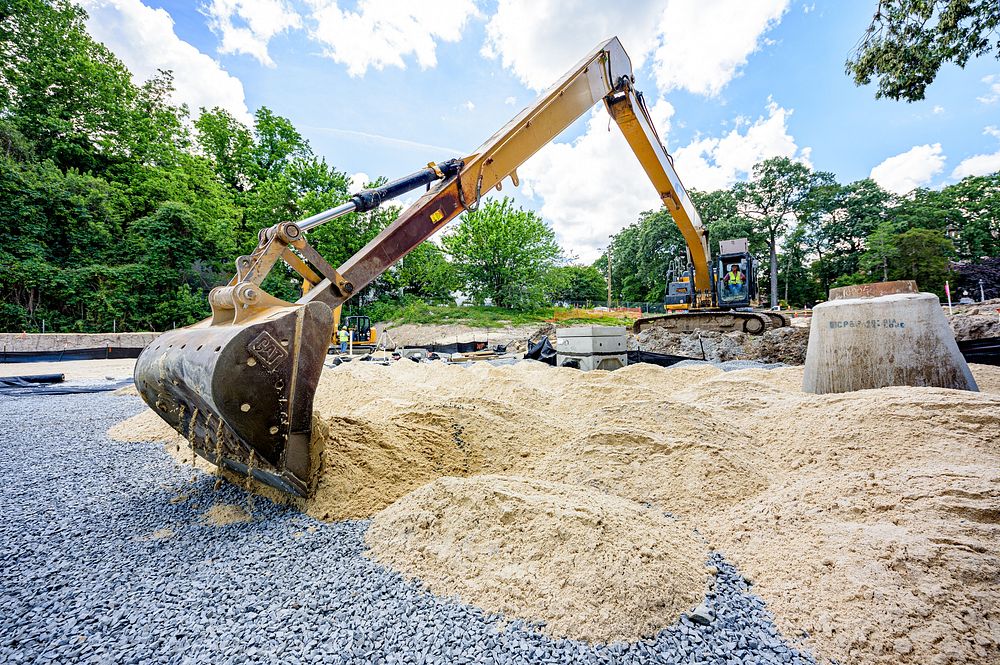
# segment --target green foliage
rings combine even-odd
[[[545,274],[560,257],[561,250],[555,239],[555,233],[533,212],[517,208],[509,197],[484,201],[476,212],[465,212],[457,226],[443,237],[443,244],[453,262],[464,291],[479,302],[491,299],[494,305],[502,307],[530,307],[542,301]]]
[[[894,271],[890,273],[892,279],[914,279],[920,289],[940,294],[944,294],[944,281],[950,277],[949,261],[954,255],[954,245],[941,230],[913,228],[896,236],[897,258],[897,265]]]
[[[84,10],[66,0],[10,0],[0,7],[0,330],[54,331],[157,330],[191,323],[208,314],[207,291],[229,279],[236,256],[253,251],[260,229],[320,212],[347,200],[348,176],[316,156],[289,120],[261,107],[249,127],[223,109],[202,110],[192,119],[187,108],[172,106],[173,74],[163,70],[139,85],[113,53],[86,34]],[[754,166],[752,180],[721,192],[691,192],[716,254],[719,240],[746,237],[754,254],[767,253],[772,298],[799,305],[821,299],[832,285],[881,279],[917,279],[923,288],[939,291],[954,259],[963,280],[991,279],[1000,249],[1000,174],[971,177],[938,191],[919,189],[895,198],[867,179],[845,185],[786,158],[773,158]],[[536,215],[505,199],[485,201],[478,211],[466,214],[443,239],[443,248],[425,242],[356,296],[355,301],[383,318],[490,326],[578,316],[539,305],[556,301],[604,301],[609,256],[614,300],[661,301],[669,278],[686,270],[684,239],[666,210],[647,211],[612,239],[608,252],[591,267],[563,265],[553,231]],[[896,0],[882,4],[883,33],[871,35],[863,63],[872,75],[897,77],[885,94],[920,94],[941,61],[963,61],[985,48],[982,38],[997,27],[983,0]],[[334,266],[342,264],[397,218],[399,207],[388,206],[367,213],[346,215],[310,232],[310,243]],[[263,286],[281,299],[296,300],[302,286],[295,273],[278,264]],[[498,308],[428,305],[424,300],[447,300],[459,288],[481,303],[490,299]]]
[[[770,302],[772,306],[778,306],[778,271],[777,248],[778,239],[798,210],[808,199],[809,191],[817,183],[809,168],[786,157],[773,157],[754,166],[750,181],[735,183],[733,190],[740,214],[750,220],[755,231],[766,237],[769,249],[769,262]]]
[[[159,329],[190,323],[208,314],[207,291],[229,279],[235,257],[256,247],[258,229],[283,221],[304,217],[346,200],[348,177],[317,158],[289,121],[262,107],[255,113],[252,129],[221,109],[203,112],[190,129],[187,109],[171,106],[172,74],[163,70],[141,85],[135,85],[129,72],[108,50],[85,33],[85,11],[65,0],[13,0],[0,9],[0,302],[0,329],[17,331],[58,330],[85,331]],[[312,242],[334,265],[343,261],[394,219],[399,209],[391,208],[345,217],[310,234]],[[301,286],[289,271],[278,266],[264,284],[278,297],[295,300]]]
[[[684,254],[686,245],[683,236],[667,211],[662,208],[655,211],[648,211],[641,213],[638,221],[624,229],[613,237],[610,248],[612,293],[613,300],[660,302],[665,292],[666,275],[673,268],[677,274],[687,268],[678,258]],[[603,275],[607,275],[607,253],[593,265]]]
[[[703,224],[709,233],[710,245],[713,260],[717,258],[719,251],[719,241],[747,238],[751,253],[759,254],[767,249],[767,239],[753,223],[750,219],[740,214],[738,202],[732,190],[721,190],[705,193],[693,190],[690,193],[693,202],[701,217]]]
[[[562,307],[541,307],[514,309],[490,306],[450,305],[430,304],[420,299],[406,298],[401,301],[380,301],[366,307],[364,311],[374,321],[392,321],[395,325],[412,324],[431,324],[435,325],[458,324],[484,329],[508,327],[514,325],[526,325],[557,321],[562,325],[629,325],[632,319],[624,315],[609,313],[605,316],[574,316],[580,311]]]
[[[890,264],[894,265],[899,252],[897,244],[897,228],[890,222],[882,222],[867,239],[867,250],[860,257],[859,264],[861,269],[870,280],[875,275],[875,281],[888,281],[889,269]]]
[[[440,299],[449,298],[451,293],[460,287],[455,267],[448,261],[440,247],[428,240],[419,245],[400,261],[393,268],[386,276],[387,288],[393,289],[405,296],[411,296],[419,298]]]
[[[1000,257],[1000,172],[991,175],[967,177],[957,184],[945,188],[942,192],[946,209],[954,211],[954,215],[947,216],[951,225],[945,229],[954,231],[953,239],[958,257],[963,260],[975,262],[988,257]]]
[[[868,85],[874,76],[878,81],[877,98],[886,97],[897,100],[915,101],[924,99],[926,89],[933,81],[944,62],[953,62],[963,68],[970,58],[993,52],[1000,59],[1000,11],[995,0],[880,0],[872,21],[846,65],[847,73],[853,76],[857,85]]]
[[[607,284],[605,276],[593,266],[570,265],[555,267],[549,270],[545,277],[544,291],[546,299],[552,302],[602,302],[606,300]]]

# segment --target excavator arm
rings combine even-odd
[[[655,130],[641,94],[636,91],[630,60],[616,37],[598,46],[551,88],[466,158],[435,164],[387,185],[355,194],[347,203],[299,222],[285,222],[261,231],[257,250],[236,260],[237,273],[228,284],[210,292],[211,318],[189,327],[165,333],[142,352],[135,369],[136,389],[151,408],[192,443],[193,450],[210,461],[295,495],[308,496],[315,488],[322,451],[311,439],[312,403],[333,328],[333,310],[462,212],[478,208],[481,196],[508,178],[518,186],[517,168],[600,101],[604,102],[685,238],[694,266],[696,304],[711,302],[710,254],[705,229]],[[385,201],[425,185],[429,190],[344,264],[335,269],[307,243],[306,231],[342,215],[370,210]],[[306,293],[294,304],[275,298],[260,288],[265,277],[280,259],[303,278]]]
[[[599,102],[604,102],[685,238],[694,266],[696,292],[702,295],[707,306],[711,290],[710,255],[706,231],[655,129],[641,94],[633,88],[634,78],[629,58],[618,39],[612,38],[597,47],[545,93],[462,161],[460,172],[444,180],[401,214],[398,219],[339,268],[341,274],[357,288],[364,286],[466,209],[477,207],[481,194],[501,185],[508,176],[515,186],[519,185],[516,169]],[[323,284],[306,295],[306,301],[320,300],[334,306],[346,300]]]

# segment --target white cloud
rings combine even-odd
[[[357,172],[350,176],[348,187],[348,191],[353,194],[362,190],[371,180],[370,176],[363,172]]]
[[[942,172],[946,160],[940,143],[918,145],[905,152],[886,159],[871,170],[870,177],[886,190],[899,194],[905,194],[918,187],[928,185],[934,176]]]
[[[997,103],[1000,99],[1000,76],[996,75],[987,75],[980,80],[990,88],[987,94],[976,98],[981,103],[989,105]]]
[[[663,16],[660,44],[654,55],[653,70],[661,93],[671,89],[685,89],[691,92],[706,95],[716,95],[734,77],[750,55],[758,49],[763,35],[778,24],[788,7],[788,0],[717,0],[697,2],[675,0],[670,2]]]
[[[475,104],[470,100],[468,100],[462,104],[461,103],[461,107],[470,112],[474,110],[475,108]]]
[[[952,172],[951,177],[960,180],[969,176],[977,176],[993,174],[1000,171],[1000,148],[996,152],[989,154],[980,154],[969,157],[960,162],[956,168]],[[1000,140],[1000,129],[994,126],[989,126],[984,129],[983,134],[984,134]]]
[[[663,203],[617,127],[609,127],[609,116],[602,106],[590,115],[584,134],[569,143],[550,143],[519,169],[523,193],[542,202],[537,211],[554,227],[561,245],[587,262],[596,259],[610,236],[635,221],[641,211],[659,208]],[[700,138],[673,153],[675,167],[686,187],[708,191],[729,186],[737,179],[747,175],[755,163],[773,156],[787,156],[808,163],[809,148],[799,149],[787,130],[786,121],[791,112],[771,102],[767,114],[741,129],[733,130],[721,138]],[[669,102],[660,99],[650,110],[661,138],[666,140],[674,110]]]
[[[257,59],[263,65],[274,68],[275,64],[268,52],[268,43],[276,35],[290,29],[300,28],[302,24],[301,18],[285,0],[213,0],[202,9],[209,19],[209,27],[221,36],[219,52],[225,54],[247,54]],[[234,17],[242,21],[245,25],[234,25]]]
[[[661,204],[657,193],[618,129],[609,125],[609,116],[602,106],[593,111],[587,122],[587,131],[571,143],[549,143],[518,170],[525,195],[542,200],[538,211],[544,219],[553,225],[561,245],[585,262],[592,262],[599,254],[599,249],[607,245],[608,237],[636,219],[640,211],[657,208]],[[650,111],[663,137],[675,109],[668,103],[661,100]]]
[[[619,36],[630,56],[634,67],[640,66],[654,46],[663,5],[661,1],[645,0],[630,2],[602,2],[598,0],[500,0],[496,12],[486,25],[486,40],[482,51],[485,56],[499,59],[504,67],[511,70],[526,86],[535,90],[545,90],[585,55],[586,51],[614,35]]]
[[[517,100],[514,96],[509,96],[504,99],[504,104],[509,105],[515,105]]]
[[[662,92],[676,88],[707,95],[717,94],[738,72],[750,54],[759,49],[764,34],[778,23],[790,0],[706,0],[696,3],[685,0],[643,0],[625,3],[609,3],[598,0],[500,0],[497,11],[486,25],[487,38],[483,48],[484,56],[497,58],[527,86],[536,90],[546,89],[584,54],[583,50],[613,35],[619,36],[632,61],[633,68],[638,70],[651,56],[653,73]]]
[[[793,136],[789,134],[787,123],[792,112],[769,100],[766,117],[761,116],[751,123],[749,119],[737,117],[736,128],[720,138],[708,137],[697,137],[689,144],[676,150],[673,154],[675,165],[687,187],[704,191],[711,191],[728,188],[738,180],[748,177],[756,163],[772,157],[789,157],[810,166],[810,147],[799,149]]]
[[[932,114],[937,115],[943,114],[945,112],[945,108],[944,107],[939,105],[935,105],[932,110]]]
[[[965,159],[956,167],[952,173],[952,178],[960,180],[969,176],[974,176],[989,175],[1000,171],[1000,150],[991,154],[985,154],[975,155]]]
[[[241,81],[224,70],[219,63],[190,44],[180,39],[174,31],[174,21],[168,11],[148,7],[138,0],[83,0],[82,5],[90,15],[87,24],[88,30],[95,39],[102,42],[124,62],[137,82],[142,82],[156,74],[157,69],[173,70],[175,87],[174,102],[188,104],[194,114],[201,107],[212,108],[217,106],[227,109],[243,122],[251,122]]]
[[[412,56],[423,70],[437,65],[436,46],[438,41],[453,42],[460,40],[462,31],[469,19],[479,15],[473,0],[425,0],[419,3],[406,0],[358,0],[357,11],[341,10],[336,0],[307,0],[312,10],[312,38],[324,45],[324,55],[345,66],[350,76],[363,76],[370,67],[380,71],[388,66],[406,69],[405,57]]]

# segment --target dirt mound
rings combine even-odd
[[[546,334],[552,334],[556,327],[551,324],[512,325],[492,328],[476,327],[460,324],[443,324],[439,325],[417,324],[407,324],[396,326],[390,325],[385,328],[390,346],[400,347],[454,344],[459,342],[484,341],[491,347],[498,345],[507,345],[510,352],[523,352],[526,348],[529,340],[536,340]]]
[[[215,504],[202,514],[201,521],[205,524],[215,526],[225,526],[230,524],[250,521],[251,517],[243,507],[237,505],[227,504]]]
[[[794,365],[804,364],[809,332],[808,328],[796,327],[785,327],[767,331],[762,335],[752,335],[740,332],[723,333],[719,332],[675,333],[653,328],[640,332],[633,341],[637,348],[648,351],[684,356],[718,362],[733,360],[758,360],[764,362],[778,362]]]
[[[437,594],[458,596],[464,601],[506,616],[546,622],[542,631],[549,635],[600,642],[631,641],[651,635],[676,621],[681,613],[695,607],[705,595],[707,547],[693,538],[689,529],[658,511],[624,499],[575,486],[503,476],[481,476],[467,479],[442,478],[410,494],[377,515],[365,537],[374,558],[419,579]]]
[[[965,311],[957,312],[947,318],[957,340],[961,341],[1000,337],[1000,307],[984,307],[971,308]]]

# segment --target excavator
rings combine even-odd
[[[662,316],[664,322],[685,320],[681,327],[708,325],[717,329],[765,328],[773,323],[769,316],[731,306],[747,303],[746,293],[720,274],[742,264],[745,276],[750,275],[749,254],[730,255],[713,271],[707,233],[653,125],[642,94],[635,89],[631,62],[618,38],[611,38],[593,50],[546,92],[467,157],[430,164],[409,176],[355,194],[345,203],[300,221],[280,223],[259,232],[256,250],[235,260],[236,274],[227,285],[214,288],[209,295],[211,317],[188,327],[165,332],[142,352],[134,369],[135,383],[143,400],[165,421],[190,441],[197,454],[220,466],[296,496],[307,497],[314,493],[323,456],[319,445],[310,441],[313,400],[333,331],[334,313],[345,301],[461,213],[478,209],[482,193],[501,188],[504,178],[518,186],[517,168],[597,103],[603,102],[628,142],[685,239],[693,269],[688,276],[691,285],[686,311]],[[378,235],[339,267],[332,266],[308,243],[307,232],[339,216],[371,210],[386,201],[425,186],[428,190]],[[284,301],[262,290],[261,283],[279,260],[299,274],[308,287],[295,303]],[[642,326],[657,326],[656,320],[646,320]]]

